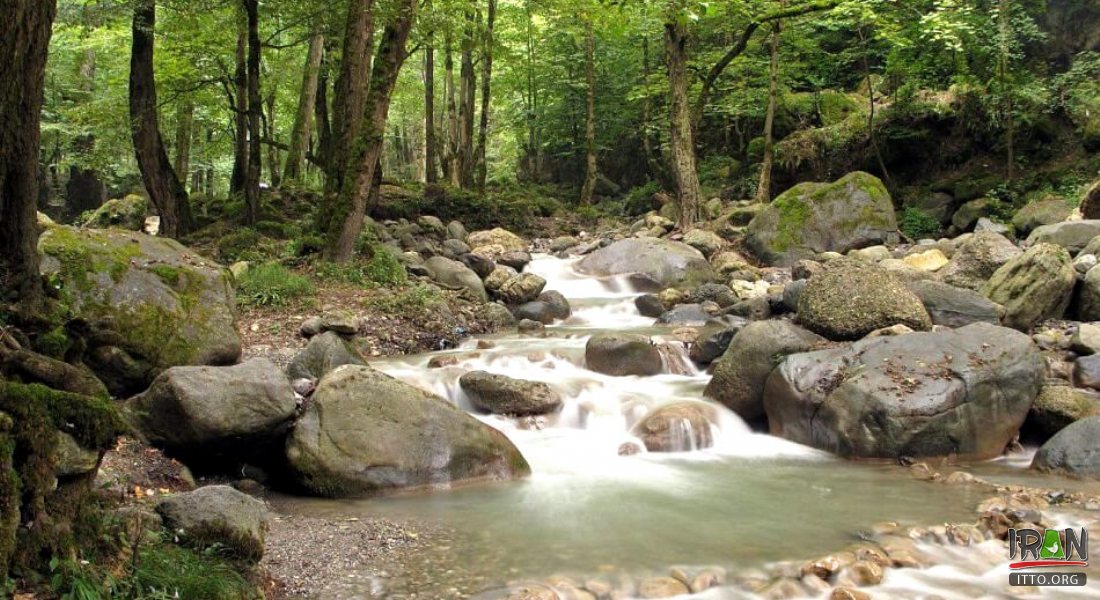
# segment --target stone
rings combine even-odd
[[[484,278],[484,286],[489,292],[496,293],[511,279],[518,276],[518,272],[513,268],[502,265],[496,265],[492,271]]]
[[[948,264],[949,260],[940,249],[936,248],[910,254],[904,257],[901,261],[914,268],[922,271],[933,272],[937,271]]]
[[[1026,240],[1029,245],[1044,243],[1055,244],[1061,246],[1071,253],[1076,253],[1081,250],[1093,239],[1100,234],[1100,219],[1095,220],[1081,220],[1067,221],[1041,226],[1032,231]]]
[[[1042,199],[1028,204],[1018,210],[1012,219],[1012,225],[1020,235],[1026,235],[1040,226],[1048,225],[1064,221],[1069,217],[1073,210],[1071,205],[1063,198],[1056,196],[1049,196]]]
[[[656,375],[663,371],[663,362],[659,350],[647,336],[635,334],[598,334],[591,337],[586,344],[585,353],[586,367],[590,370],[608,375],[617,376],[633,375],[646,376]]]
[[[59,285],[58,294],[73,316],[90,324],[93,331],[88,346],[111,346],[128,354],[126,364],[143,363],[148,367],[135,381],[111,369],[115,362],[89,364],[103,381],[118,383],[109,391],[116,396],[128,396],[145,389],[157,374],[167,368],[179,365],[218,365],[235,363],[241,354],[241,343],[235,325],[236,300],[228,271],[171,239],[117,230],[82,230],[58,225],[47,228],[39,239],[38,247],[42,255],[41,272]]]
[[[501,253],[511,251],[526,251],[528,246],[524,240],[515,234],[503,228],[495,228],[493,229],[473,232],[469,234],[466,239],[467,244],[476,250],[480,248],[492,246],[497,246],[501,249],[493,253]]]
[[[944,282],[955,286],[978,291],[995,271],[1010,260],[1021,255],[1022,251],[1008,239],[1001,235],[989,232],[981,232],[971,235],[958,245],[950,260],[938,273]]]
[[[360,320],[353,314],[344,310],[325,312],[321,317],[321,331],[329,331],[348,336],[357,334],[360,327]]]
[[[1040,243],[1029,248],[1023,255],[1011,260],[997,270],[983,288],[982,293],[991,300],[1005,307],[1004,325],[1026,331],[1043,319],[1061,318],[1070,302],[1076,279],[1075,271],[1072,265],[1069,254],[1065,249],[1052,244]]]
[[[53,466],[54,477],[68,477],[90,473],[98,467],[100,459],[100,452],[83,448],[72,436],[64,432],[57,431],[55,449],[56,454]]]
[[[664,305],[659,297],[654,294],[644,294],[635,298],[635,307],[642,316],[654,318],[660,317],[666,310]]]
[[[126,413],[147,441],[185,462],[213,470],[223,471],[250,459],[265,459],[264,453],[281,440],[295,415],[296,403],[295,394],[286,376],[268,359],[254,358],[238,365],[226,367],[172,367],[158,376],[147,391],[129,400],[125,405]]]
[[[639,275],[660,289],[680,284],[697,284],[712,279],[714,274],[710,265],[699,251],[685,244],[659,238],[627,238],[613,243],[586,256],[574,265],[579,273],[598,277],[630,274]]]
[[[575,236],[560,236],[551,240],[549,247],[550,251],[556,253],[565,251],[578,245],[580,242]]]
[[[651,452],[681,452],[708,448],[713,445],[712,427],[716,424],[717,416],[713,407],[703,402],[693,401],[685,401],[665,405],[657,408],[646,415],[631,429],[631,435],[641,439],[647,450]]]
[[[717,401],[729,408],[747,421],[755,421],[764,416],[764,388],[769,375],[781,358],[789,354],[807,351],[825,342],[824,338],[784,320],[754,321],[746,325],[734,336],[726,351],[715,364],[713,376],[704,391],[704,395]]]
[[[852,250],[847,253],[847,257],[866,262],[873,263],[892,258],[892,254],[886,246],[879,245]]]
[[[696,303],[715,302],[719,307],[724,308],[731,306],[741,300],[742,298],[728,286],[718,283],[704,283],[696,288],[690,295],[692,301]]]
[[[268,526],[268,511],[265,503],[226,485],[213,485],[200,488],[193,491],[173,494],[160,501],[154,509],[162,517],[165,527],[186,545],[199,549],[219,546],[227,550],[233,557],[255,565],[263,556],[265,538]]]
[[[323,319],[319,316],[311,316],[302,321],[299,327],[299,334],[305,338],[310,338],[319,334],[323,331]]]
[[[660,325],[691,326],[703,326],[712,316],[699,304],[683,304],[665,312],[657,319],[656,323]]]
[[[643,580],[638,584],[637,595],[638,599],[650,600],[670,598],[691,593],[688,587],[682,582],[670,577],[652,577]]]
[[[517,328],[520,333],[540,333],[545,329],[545,325],[541,322],[529,319],[520,319],[517,324]]]
[[[445,487],[455,483],[474,480],[510,479],[529,475],[530,469],[525,459],[505,436],[445,400],[368,367],[346,364],[321,379],[309,405],[288,438],[286,447],[289,475],[304,489],[315,494],[335,497],[417,487]]]
[[[999,234],[1011,239],[1015,239],[1015,234],[1010,226],[992,220],[986,217],[980,217],[977,221],[973,229],[974,232],[991,232]]]
[[[1072,423],[1086,417],[1098,414],[1100,407],[1095,401],[1084,393],[1068,385],[1055,385],[1047,384],[1042,387],[1032,406],[1025,426],[1038,433],[1046,439],[1052,436]]]
[[[694,228],[684,235],[683,242],[684,243],[698,250],[705,256],[710,256],[715,254],[724,246],[725,242],[720,236],[713,232],[698,228]]]
[[[951,223],[954,228],[960,232],[970,231],[979,219],[988,215],[993,203],[990,198],[982,197],[964,203],[956,210],[951,219]]]
[[[1077,290],[1076,297],[1076,317],[1083,321],[1100,321],[1100,268],[1093,267],[1086,273]]]
[[[699,332],[695,341],[691,345],[689,351],[689,358],[694,362],[701,365],[709,365],[725,353],[736,334],[749,323],[745,318],[727,317],[721,321],[713,320],[708,322]]]
[[[303,350],[297,353],[291,360],[286,369],[291,380],[302,379],[317,380],[337,367],[347,364],[365,365],[366,361],[352,343],[334,332],[330,331],[314,336]]]
[[[810,279],[799,297],[798,310],[799,320],[807,329],[833,340],[850,340],[857,339],[876,329],[900,323],[921,331],[931,329],[931,320],[920,299],[905,286],[902,281],[885,270],[856,261],[838,259],[829,263],[823,271]]]
[[[477,320],[484,324],[488,332],[498,331],[516,326],[517,320],[507,308],[500,304],[491,302],[479,305],[476,309]]]
[[[548,414],[559,409],[562,404],[561,397],[545,383],[517,379],[484,371],[472,371],[460,377],[459,382],[461,388],[474,407],[481,411],[496,414],[523,416]]]
[[[1086,273],[1100,262],[1095,254],[1082,254],[1074,258],[1073,263],[1074,267],[1077,272],[1082,274]]]
[[[798,302],[808,282],[806,279],[800,279],[791,282],[784,287],[782,294],[782,303],[784,308],[789,312],[797,312]]]
[[[145,225],[146,215],[149,211],[149,202],[145,197],[139,194],[130,194],[122,198],[108,200],[92,212],[82,223],[84,227],[100,229],[115,228],[137,232],[143,231]]]
[[[456,258],[471,253],[471,248],[466,243],[461,240],[455,239],[446,239],[442,244],[444,254],[451,258]]]
[[[527,251],[507,251],[496,258],[496,262],[513,268],[521,272],[532,260],[532,256]]]
[[[933,324],[956,328],[978,322],[985,322],[999,325],[1004,314],[1004,307],[993,302],[977,292],[936,281],[916,281],[908,283],[908,287],[921,301],[931,318]]]
[[[1071,347],[1073,351],[1080,355],[1090,355],[1100,352],[1100,323],[1090,322],[1088,323],[1080,323],[1077,329],[1074,333],[1071,339]]]
[[[239,282],[243,279],[250,269],[251,264],[247,261],[238,261],[229,266],[229,271],[234,281]]]
[[[455,290],[467,290],[475,299],[485,302],[488,298],[485,287],[480,277],[471,269],[461,262],[452,260],[441,256],[434,256],[425,261],[425,266],[434,281],[444,287]]]
[[[1074,382],[1078,385],[1096,390],[1100,390],[1100,355],[1096,354],[1077,358],[1074,362],[1073,375]]]
[[[1022,425],[1045,377],[1046,369],[1042,356],[1028,336],[1014,330],[978,322],[959,329],[868,339],[845,347],[788,355],[769,376],[763,397],[771,434],[849,458],[958,457],[981,460],[999,456]]]
[[[495,261],[490,258],[477,254],[469,253],[461,256],[460,261],[476,273],[478,277],[485,279],[489,277],[498,267]]]
[[[454,239],[463,241],[467,241],[468,233],[464,225],[460,222],[456,220],[451,220],[446,227],[446,235],[448,239]]]
[[[763,261],[771,265],[788,266],[800,259],[813,258],[816,254],[828,251],[844,252],[877,244],[895,243],[899,237],[893,205],[889,193],[878,178],[863,172],[853,172],[832,183],[801,183],[784,192],[758,214],[748,226],[745,241],[747,247]]]
[[[723,250],[710,257],[710,261],[712,266],[719,274],[728,276],[730,273],[750,267],[748,259],[738,252],[731,250]]]
[[[907,206],[918,209],[937,220],[942,225],[947,225],[955,211],[955,201],[954,197],[947,193],[940,191],[923,194],[915,199]]]
[[[505,304],[516,305],[535,300],[543,290],[546,284],[546,279],[532,273],[520,273],[506,280],[495,293]]]
[[[417,224],[423,232],[433,235],[442,236],[446,234],[446,229],[442,221],[437,217],[429,215],[422,215],[417,220]]]
[[[1078,477],[1100,478],[1100,416],[1090,416],[1068,425],[1040,447],[1034,458],[1031,466],[1035,469],[1066,474]]]

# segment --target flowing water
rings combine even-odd
[[[895,466],[849,463],[805,447],[751,431],[736,415],[720,409],[712,447],[687,453],[619,455],[620,445],[633,440],[629,428],[652,408],[671,402],[700,399],[709,376],[685,358],[670,328],[653,327],[653,320],[639,315],[632,302],[636,294],[624,279],[596,279],[575,274],[570,261],[540,255],[526,269],[547,279],[546,289],[562,292],[572,303],[574,316],[548,329],[545,336],[508,335],[490,338],[491,348],[477,349],[477,339],[445,352],[376,361],[372,365],[402,380],[422,387],[471,410],[457,382],[462,373],[477,369],[549,383],[566,401],[558,415],[520,420],[481,415],[477,417],[507,434],[530,462],[534,474],[524,481],[464,487],[439,493],[356,500],[280,499],[280,510],[325,517],[371,516],[442,524],[456,531],[456,538],[435,557],[425,557],[425,565],[458,563],[479,587],[469,593],[502,588],[510,582],[543,578],[563,573],[573,576],[666,573],[671,565],[717,565],[732,571],[751,569],[777,560],[805,560],[844,548],[875,523],[888,520],[915,525],[971,520],[982,492],[966,486],[934,485],[914,480]],[[877,597],[919,597],[932,592],[946,598],[1006,597],[1007,567],[1002,546],[991,544],[971,550],[932,553],[946,558],[943,566],[917,571],[891,570]],[[609,377],[584,369],[584,343],[593,333],[607,330],[643,332],[670,343],[666,358],[671,374],[648,377]],[[1061,486],[1066,482],[1030,474],[1016,461],[974,466],[973,472],[999,481]],[[375,580],[360,597],[404,597],[421,583]],[[459,363],[429,370],[428,359],[439,354],[454,354]],[[727,587],[700,595],[706,598],[741,598],[745,593]],[[432,576],[435,583],[447,584],[448,571]],[[1089,589],[1075,597],[1100,597],[1100,591]],[[1069,597],[1062,588],[1042,597]]]

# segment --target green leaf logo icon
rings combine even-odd
[[[1043,545],[1040,551],[1040,559],[1053,559],[1060,560],[1065,559],[1065,551],[1061,542],[1059,531],[1047,529],[1044,533]]]

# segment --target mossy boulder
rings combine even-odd
[[[1032,463],[1032,468],[1043,471],[1063,473],[1079,477],[1100,478],[1100,416],[1090,416],[1072,423],[1061,430],[1043,445],[1036,454]]]
[[[960,242],[947,264],[939,270],[938,274],[946,284],[976,291],[980,289],[996,270],[1006,263],[1022,254],[1018,247],[1004,236],[994,232],[980,232],[969,235]]]
[[[982,289],[982,293],[991,300],[1005,307],[1004,325],[1026,331],[1043,319],[1061,318],[1069,304],[1076,281],[1076,274],[1069,255],[1065,248],[1052,244],[1040,243],[1030,248],[1022,255],[1010,261],[998,269]]]
[[[132,231],[143,231],[146,217],[149,208],[147,199],[139,194],[131,194],[122,198],[109,200],[89,214],[83,221],[83,226],[93,228],[117,228]]]
[[[622,275],[632,275],[640,282],[659,289],[680,285],[697,285],[713,278],[713,269],[700,251],[684,243],[658,238],[628,238],[613,243],[586,256],[575,265],[575,269],[583,274],[599,277]]]
[[[482,423],[447,401],[365,366],[344,365],[322,378],[312,397],[312,401],[288,438],[286,449],[290,475],[305,491],[325,496],[361,495],[414,487],[439,487],[470,480],[509,479],[529,475],[530,467],[515,446],[500,432]]]
[[[289,376],[292,380],[303,379],[319,379],[329,372],[342,365],[347,364],[366,365],[366,361],[352,342],[334,331],[327,331],[311,338],[305,349],[296,354],[288,365],[287,370]]]
[[[1099,179],[1085,190],[1080,199],[1079,208],[1084,219],[1100,219],[1100,181]]]
[[[1018,234],[1025,235],[1041,226],[1053,224],[1066,220],[1072,212],[1072,207],[1065,199],[1057,196],[1049,196],[1037,201],[1029,203],[1016,212],[1012,220],[1012,224]]]
[[[1049,438],[1072,423],[1089,416],[1100,414],[1100,404],[1088,395],[1069,385],[1054,385],[1048,384],[1043,386],[1032,407],[1025,426],[1044,437]]]
[[[268,511],[264,502],[225,485],[212,485],[188,492],[174,494],[157,503],[156,511],[163,518],[165,527],[183,544],[200,550],[216,546],[223,548],[233,557],[249,563],[257,563],[263,556],[265,538],[268,526]]]
[[[472,371],[463,375],[459,380],[460,387],[475,408],[488,413],[522,416],[547,414],[558,410],[562,404],[560,395],[543,382],[529,381],[483,371]]]
[[[58,288],[63,303],[73,315],[82,318],[93,327],[90,346],[116,347],[149,368],[137,381],[117,383],[125,389],[111,389],[112,394],[125,394],[144,389],[161,370],[178,365],[217,365],[235,363],[241,353],[241,343],[235,327],[235,297],[228,272],[219,265],[194,253],[175,240],[113,230],[82,230],[56,225],[44,231],[39,241],[39,249],[43,256],[41,270]],[[108,384],[117,379],[114,372],[101,373],[100,368],[109,369],[111,365],[93,364],[93,368]]]
[[[832,183],[801,183],[784,192],[756,216],[748,226],[746,244],[759,258],[771,265],[789,266],[801,259],[808,259],[827,251],[843,252],[872,245],[897,242],[899,236],[895,213],[890,195],[879,179],[865,172],[853,172]]]
[[[877,329],[902,324],[921,331],[931,329],[931,319],[919,297],[907,288],[904,282],[889,271],[852,259],[836,259],[828,263],[822,271],[811,277],[799,296],[798,305],[799,320],[809,330],[834,340],[851,340],[858,339]]]
[[[612,376],[625,376],[629,375],[646,376],[657,375],[663,371],[663,362],[659,349],[653,344],[648,336],[637,334],[624,334],[609,333],[592,336],[585,345],[585,366],[590,370]]]

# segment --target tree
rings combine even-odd
[[[491,96],[491,85],[493,58],[494,30],[497,2],[496,0],[488,0],[487,18],[482,47],[482,59],[481,104],[478,140],[476,150],[476,188],[483,190],[485,186],[487,175],[486,152]]]
[[[588,14],[584,19],[584,31],[586,87],[585,155],[586,173],[580,196],[581,204],[592,204],[598,173],[596,150],[596,135],[595,90],[596,84],[594,39],[592,15]]]
[[[425,47],[424,74],[424,113],[425,135],[425,182],[430,183],[438,182],[437,161],[437,144],[435,126],[435,95],[434,30],[429,30],[426,36]],[[427,0],[425,7],[427,12],[431,12],[431,0]]]
[[[778,72],[779,60],[778,55],[782,25],[782,21],[776,20],[772,25],[770,48],[768,100],[765,119],[763,156],[757,190],[755,196],[755,202],[764,203],[770,201],[771,193],[771,174],[774,161],[774,138],[773,134],[778,90]]]
[[[688,71],[689,18],[685,0],[670,0],[664,28],[666,63],[669,81],[669,147],[672,171],[677,185],[679,212],[678,225],[685,230],[691,229],[699,219],[700,209],[700,190],[694,145],[693,124],[687,91],[690,85]]]
[[[320,71],[324,48],[324,36],[318,32],[311,35],[303,72],[302,84],[298,106],[292,131],[282,179],[287,182],[299,180],[302,176],[306,151],[308,147],[311,133],[311,120],[314,116],[320,77]]]
[[[262,167],[261,144],[262,134],[261,130],[262,102],[260,91],[260,76],[261,44],[259,34],[259,0],[242,0],[247,20],[247,50],[248,130],[248,162],[245,189],[246,220],[249,225],[254,225],[259,219],[260,195],[260,183]]]
[[[147,192],[160,217],[160,232],[169,237],[178,237],[187,233],[191,226],[191,214],[188,195],[179,180],[168,157],[159,127],[157,95],[154,73],[154,46],[156,15],[156,0],[135,0],[132,25],[132,48],[129,84],[129,102],[133,144],[139,169]]]
[[[4,297],[18,300],[18,307],[31,314],[40,308],[43,297],[37,250],[38,230],[36,212],[38,193],[39,120],[43,97],[46,61],[52,25],[56,12],[56,2],[52,0],[0,0],[0,13],[5,15],[4,33],[0,38],[0,124],[0,201],[0,284]]]

